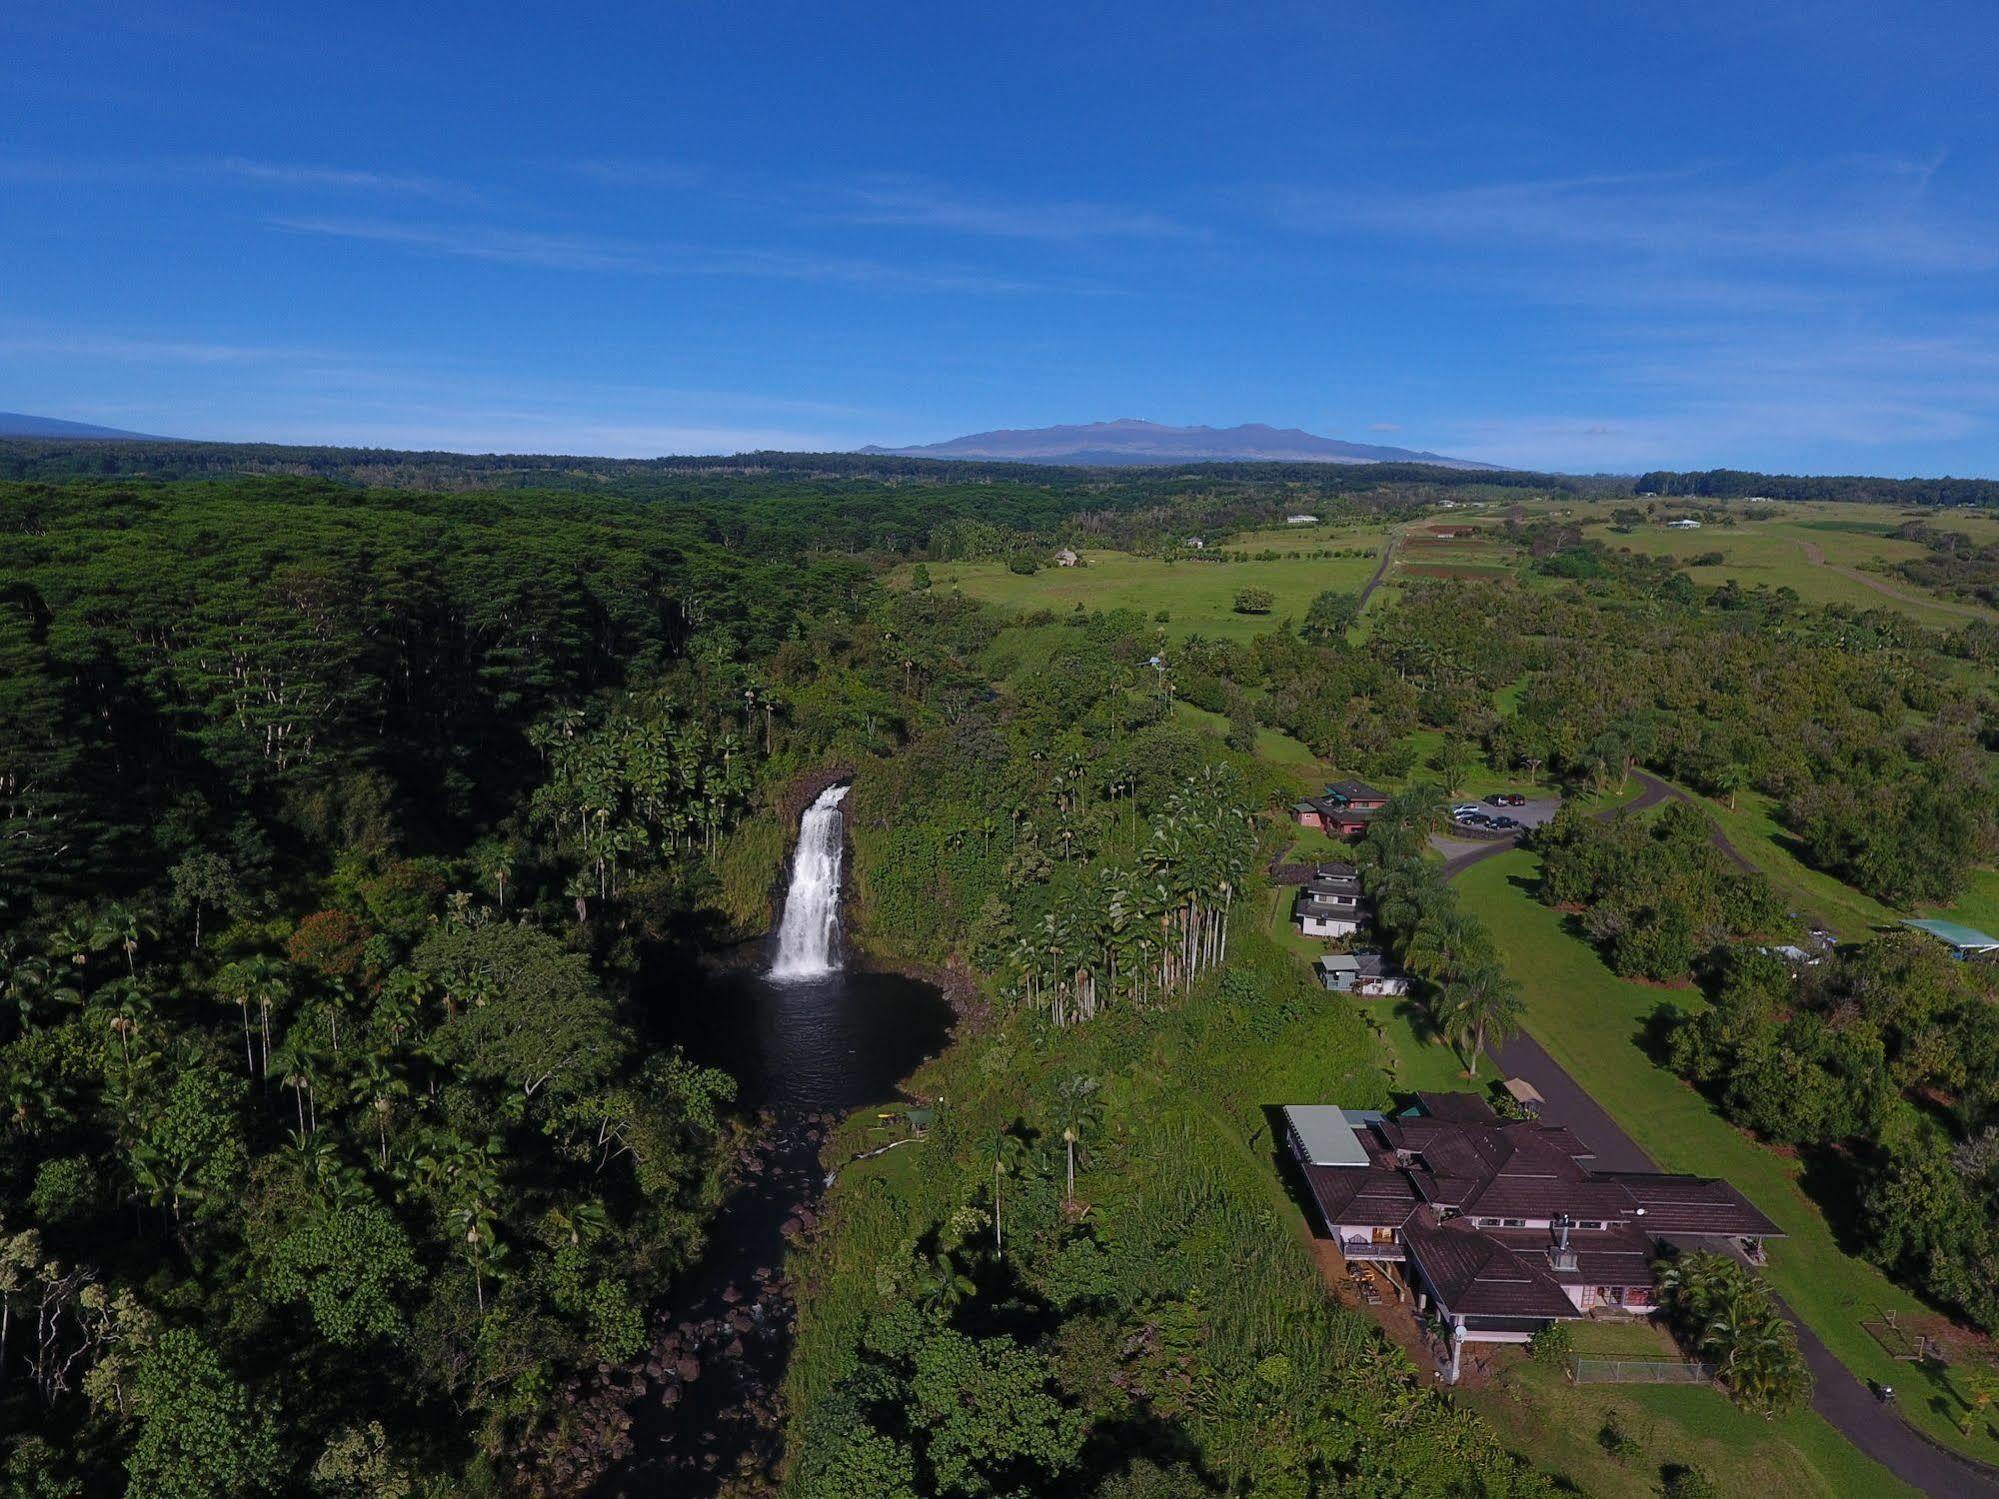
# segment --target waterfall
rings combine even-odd
[[[837,968],[836,947],[843,850],[843,817],[838,806],[850,788],[844,784],[827,787],[804,813],[778,937],[777,952],[770,977],[780,980],[801,980],[823,977]]]

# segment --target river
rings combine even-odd
[[[601,1489],[611,1495],[712,1495],[728,1477],[769,1471],[780,1453],[781,1417],[774,1402],[789,1353],[792,1303],[782,1270],[787,1241],[812,1225],[824,1186],[819,1150],[832,1123],[865,1104],[895,1100],[901,1080],[946,1044],[953,1014],[936,987],[904,976],[849,965],[839,925],[845,842],[841,785],[824,793],[803,816],[780,922],[751,963],[729,971],[687,966],[655,978],[653,1000],[667,1017],[668,1036],[698,1061],[724,1068],[739,1080],[739,1105],[761,1122],[754,1145],[740,1161],[739,1183],[711,1227],[707,1254],[674,1295],[647,1365],[646,1392],[632,1408],[634,1454]]]

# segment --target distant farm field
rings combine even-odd
[[[1132,608],[1151,616],[1164,609],[1168,637],[1249,638],[1287,617],[1301,621],[1314,596],[1325,590],[1359,591],[1376,569],[1384,533],[1318,532],[1315,547],[1298,539],[1292,552],[1275,560],[1239,562],[1160,559],[1110,551],[1084,551],[1078,568],[1045,566],[1032,575],[1018,575],[999,562],[929,564],[934,586],[1023,611]],[[1274,599],[1266,614],[1237,614],[1232,605],[1240,589],[1266,590]],[[1228,550],[1259,550],[1265,538],[1230,540]],[[1366,550],[1365,555],[1313,558],[1309,550]]]
[[[1608,512],[1593,517],[1584,534],[1612,548],[1689,560],[1719,553],[1721,561],[1689,567],[1690,576],[1705,587],[1732,580],[1740,587],[1790,587],[1809,603],[1897,611],[1931,628],[1954,628],[1970,617],[1998,618],[1989,612],[1938,598],[1899,576],[1873,568],[1924,556],[1922,545],[1885,534],[1902,521],[1902,512],[1889,507],[1836,507],[1865,515],[1824,515],[1807,506],[1785,506],[1780,514],[1757,507],[1740,507],[1749,517],[1733,525],[1710,523],[1698,529],[1674,530],[1649,522],[1624,533],[1612,529]],[[1950,516],[1939,521],[1953,529],[1971,529]]]

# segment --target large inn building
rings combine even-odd
[[[1465,1342],[1523,1342],[1552,1321],[1584,1317],[1604,1307],[1645,1316],[1655,1311],[1652,1268],[1663,1244],[1730,1251],[1757,1262],[1765,1239],[1782,1236],[1778,1227],[1724,1180],[1686,1175],[1596,1171],[1591,1149],[1565,1127],[1502,1119],[1475,1094],[1420,1094],[1418,1109],[1397,1115],[1319,1105],[1293,1105],[1283,1109],[1290,1145],[1321,1219],[1347,1259],[1392,1266],[1415,1294],[1418,1313],[1436,1318],[1452,1340],[1451,1379],[1458,1377],[1458,1347]]]

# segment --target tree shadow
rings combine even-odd
[[[1265,1103],[1259,1107],[1265,1119],[1265,1130],[1269,1143],[1268,1159],[1291,1202],[1301,1214],[1308,1229],[1315,1238],[1329,1240],[1331,1236],[1322,1222],[1319,1208],[1304,1175],[1303,1168],[1286,1142],[1286,1128],[1281,1105]]]
[[[1668,1002],[1661,1001],[1645,1016],[1633,1037],[1634,1043],[1649,1060],[1659,1067],[1669,1069],[1672,1037],[1684,1013]]]
[[[1850,1153],[1815,1145],[1800,1146],[1798,1153],[1802,1168],[1798,1186],[1819,1208],[1841,1253],[1858,1258],[1864,1256],[1866,1243],[1863,1221],[1864,1182],[1866,1163]]]

